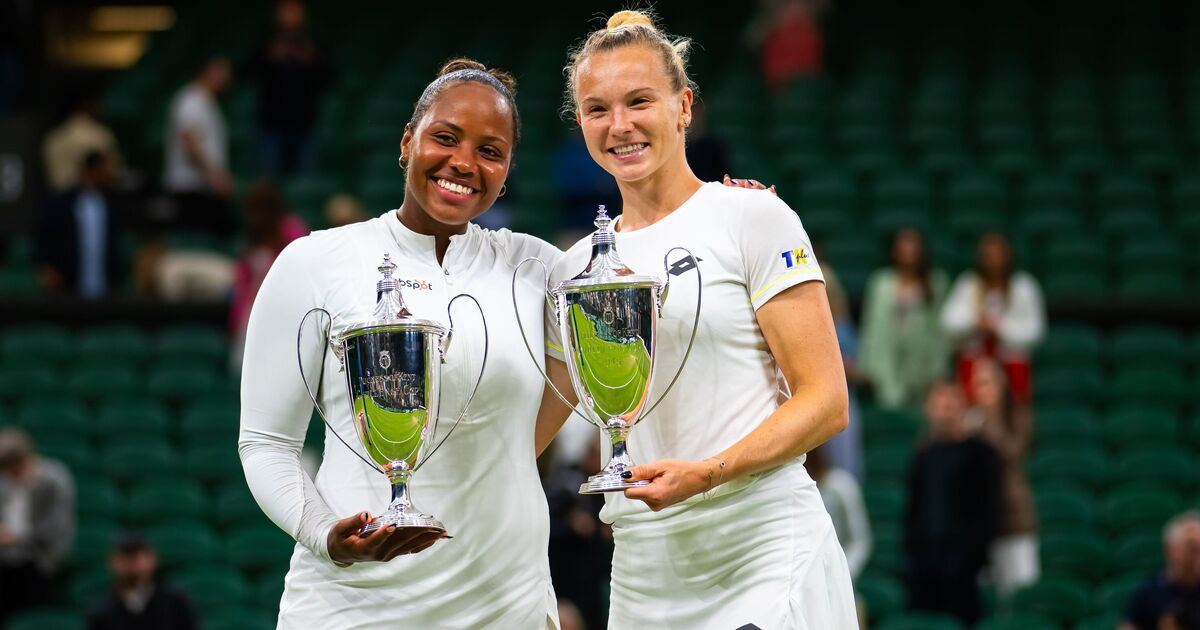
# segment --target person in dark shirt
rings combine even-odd
[[[1200,511],[1191,510],[1173,518],[1164,528],[1163,538],[1166,567],[1141,585],[1132,595],[1127,605],[1124,622],[1119,630],[1158,630],[1161,622],[1169,620],[1178,627],[1191,627],[1180,625],[1174,613],[1195,608],[1195,602],[1200,601]]]
[[[966,417],[966,398],[959,385],[944,382],[935,385],[927,396],[926,411],[930,434],[928,442],[919,448],[908,474],[908,499],[905,511],[903,539],[906,565],[909,607],[916,610],[945,613],[955,616],[968,626],[980,618],[981,607],[976,578],[986,562],[989,547],[998,534],[1002,519],[1001,462],[995,450],[975,434]]]
[[[331,81],[331,68],[306,29],[306,5],[300,0],[278,0],[275,9],[276,31],[253,62],[252,74],[257,77],[259,84],[259,124],[262,135],[264,175],[274,178],[284,177],[294,172],[313,171],[316,162],[313,137],[320,101]]]
[[[178,590],[157,579],[157,555],[142,535],[136,532],[125,532],[117,543],[109,557],[109,563],[115,582],[113,590],[87,615],[87,630],[196,630],[197,625],[195,614],[188,597]]]

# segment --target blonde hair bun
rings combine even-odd
[[[622,10],[612,15],[608,20],[606,26],[608,30],[612,30],[623,27],[630,26],[644,26],[652,30],[657,30],[654,25],[652,19],[646,14],[640,11],[632,10]]]

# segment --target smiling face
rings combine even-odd
[[[592,158],[620,182],[636,182],[668,168],[685,165],[684,148],[685,130],[691,119],[692,92],[688,87],[675,91],[660,55],[647,45],[628,45],[590,55],[579,66],[576,84],[577,118]]]
[[[494,202],[505,182],[511,162],[515,131],[513,114],[506,100],[492,87],[474,82],[465,82],[445,88],[416,126],[406,130],[401,145],[407,165],[406,207],[412,202],[425,213],[414,220],[447,226],[462,226],[485,212]]]

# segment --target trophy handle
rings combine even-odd
[[[326,413],[319,401],[318,396],[309,385],[303,364],[302,343],[302,333],[306,320],[314,313],[319,312],[324,314],[327,319],[323,332],[325,337],[322,341],[321,366],[317,384],[318,392],[323,384],[323,364],[331,344],[332,314],[324,308],[316,307],[307,312],[302,318],[297,333],[297,343],[296,347],[298,367],[306,390],[323,422],[336,438],[360,459],[373,469],[383,471],[378,465],[364,456],[356,449],[350,446],[342,437],[329,421]],[[345,360],[339,356],[339,361]]]
[[[545,293],[548,306],[556,313],[555,321],[558,319],[557,304],[548,288],[550,273],[546,263],[537,257],[529,257],[518,263],[514,269],[511,286],[512,298],[515,316],[523,343],[535,367],[542,376],[544,381],[564,405],[570,409],[572,413],[582,418],[590,424],[596,423],[580,412],[567,399],[549,378],[542,367],[537,363],[536,356],[528,342],[517,303],[516,288],[517,277],[522,266],[531,261],[535,261],[542,266],[547,286]]]
[[[696,257],[690,250],[679,246],[669,249],[664,256],[664,268],[666,272],[666,281],[658,297],[661,318],[661,311],[670,287],[671,277],[668,259],[672,252],[679,250],[687,253],[693,265],[697,280],[697,297],[695,315],[693,323],[693,327],[688,344],[678,369],[663,392],[654,403],[643,413],[639,415],[638,421],[647,416],[663,401],[676,383],[689,359],[694,343],[697,334],[702,302],[702,278]]]
[[[446,441],[465,417],[474,398],[481,384],[487,360],[489,349],[489,334],[485,314],[477,299],[467,293],[457,295],[447,304],[447,314],[450,324],[446,337],[442,341],[439,347],[439,354],[442,362],[445,363],[445,355],[448,350],[454,329],[453,316],[451,310],[454,302],[461,298],[466,298],[474,302],[480,314],[484,330],[484,353],[476,383],[466,400],[461,411],[453,425],[443,438],[427,453],[423,459],[414,466],[413,472],[419,470]],[[435,415],[430,435],[436,435],[439,419]]]

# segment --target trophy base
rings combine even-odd
[[[387,512],[364,526],[360,531],[359,536],[365,536],[381,528],[395,525],[397,529],[421,529],[433,532],[445,532],[445,526],[433,516],[427,514],[411,513]]]
[[[621,477],[619,473],[601,473],[588,478],[587,482],[581,484],[579,492],[582,494],[593,494],[623,491],[628,488],[639,487],[648,485],[650,481],[642,480],[630,482]]]

